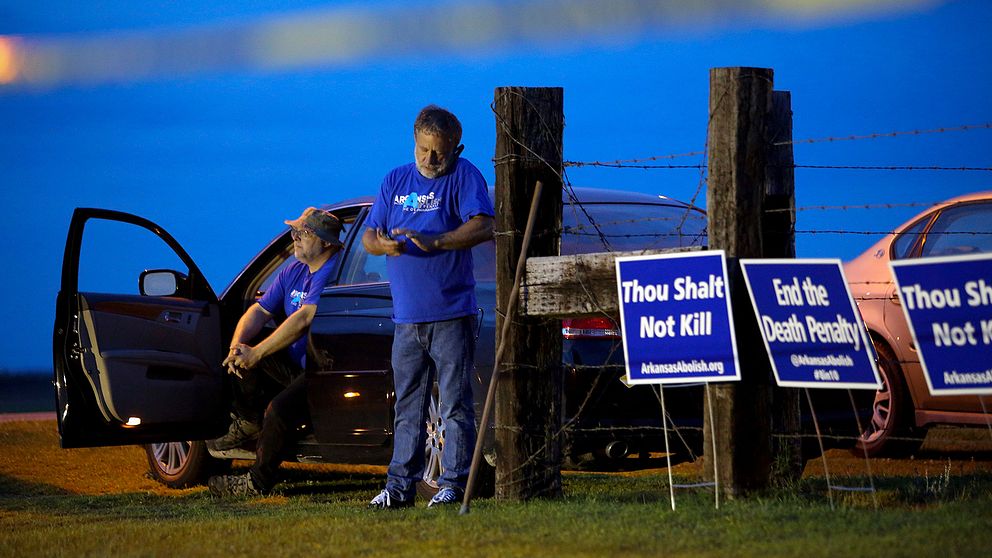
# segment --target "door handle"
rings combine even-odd
[[[893,290],[891,296],[890,294],[890,299],[893,304],[897,306],[901,306],[901,301],[900,299],[897,291]]]
[[[170,323],[174,323],[178,324],[182,323],[183,313],[179,312],[169,311],[165,311],[162,315],[164,321]]]

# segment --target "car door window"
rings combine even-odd
[[[188,276],[190,272],[188,267],[162,239],[145,228],[124,222],[98,219],[88,221],[80,250],[78,288],[79,292],[139,295],[139,278],[142,271],[156,269],[170,269]]]
[[[270,267],[271,271],[264,273],[260,283],[256,290],[255,298],[259,300],[282,270],[296,260],[293,253],[291,242],[277,257],[276,260],[283,260],[273,268]]]
[[[890,260],[903,259],[911,256],[912,251],[926,225],[930,222],[932,214],[921,219],[897,236],[892,243],[890,253]]]
[[[952,207],[942,212],[926,235],[921,256],[943,256],[985,253],[992,252],[992,203],[972,203]]]
[[[349,285],[373,283],[379,283],[388,281],[388,275],[386,267],[386,255],[375,256],[366,251],[359,235],[356,235],[345,258],[339,285]]]

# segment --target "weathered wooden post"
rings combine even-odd
[[[496,146],[495,163],[497,319],[496,331],[501,331],[533,192],[537,181],[544,183],[529,256],[558,256],[560,249],[562,172],[563,92],[561,88],[502,87],[495,90]],[[522,500],[540,496],[554,497],[561,494],[561,429],[562,401],[561,335],[560,322],[543,318],[517,316],[504,341],[503,366],[496,394],[495,412],[497,461],[496,498]]]
[[[770,120],[772,109],[773,73],[771,69],[749,68],[715,68],[710,71],[710,119],[708,133],[708,179],[707,200],[709,245],[711,249],[724,249],[732,261],[728,268],[742,380],[736,383],[711,385],[708,392],[713,396],[713,415],[705,414],[704,426],[705,452],[718,452],[720,484],[725,495],[731,497],[768,486],[771,469],[771,435],[772,387],[770,367],[736,258],[760,257],[764,255],[762,238],[766,176],[770,147]]]
[[[766,257],[775,258],[795,258],[795,193],[791,98],[790,91],[774,91],[770,128],[770,146],[768,166],[765,186],[763,248]]]
[[[762,233],[764,258],[795,258],[795,194],[791,98],[791,93],[784,91],[774,91],[770,127],[769,161],[766,175],[763,228]],[[796,388],[782,388],[774,387],[772,393],[772,483],[788,483],[799,479],[803,468],[800,414],[800,390]]]

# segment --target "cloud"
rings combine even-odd
[[[256,20],[144,31],[119,31],[85,35],[34,37],[0,37],[0,85],[38,87],[125,81],[231,71],[288,71],[301,68],[335,68],[383,58],[450,55],[487,56],[497,52],[536,46],[568,51],[597,42],[614,43],[687,32],[704,32],[716,29],[788,28],[834,25],[923,9],[938,2],[934,0],[584,0],[540,0],[511,2],[485,1],[322,8],[267,16]]]

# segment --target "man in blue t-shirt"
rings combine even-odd
[[[451,112],[431,104],[420,112],[414,123],[415,162],[397,168],[386,175],[367,221],[362,243],[371,255],[387,255],[395,328],[391,359],[396,397],[393,451],[385,489],[368,504],[375,509],[412,506],[417,482],[423,477],[428,407],[436,371],[445,431],[440,489],[427,506],[459,502],[465,490],[476,433],[471,383],[477,309],[471,247],[493,237],[493,209],[483,176],[473,164],[460,157],[461,124]]]
[[[337,269],[341,244],[339,237],[342,227],[340,220],[330,212],[310,207],[296,220],[284,222],[291,226],[295,261],[283,268],[261,298],[246,311],[235,328],[228,355],[223,364],[237,379],[234,386],[233,420],[228,433],[220,438],[208,441],[207,446],[211,453],[223,456],[225,451],[236,449],[252,439],[257,439],[255,463],[248,474],[211,477],[208,484],[212,494],[219,496],[255,495],[268,493],[276,483],[281,451],[287,436],[297,425],[309,422],[304,371],[307,357],[308,333],[323,289]],[[255,345],[250,344],[270,319],[279,324],[273,332]],[[265,408],[265,402],[273,384],[279,392]]]

